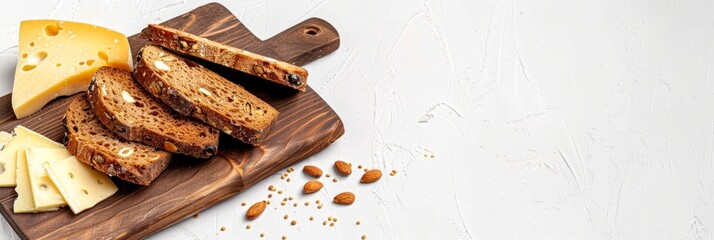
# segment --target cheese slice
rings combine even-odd
[[[26,148],[25,152],[29,177],[35,208],[40,209],[55,209],[62,206],[66,206],[67,204],[59,191],[48,175],[46,169],[48,166],[58,161],[73,156],[64,148]]]
[[[9,133],[4,131],[0,131],[0,148],[1,150],[4,146],[6,144],[11,140],[13,136]]]
[[[86,90],[92,76],[99,67],[107,65],[131,71],[132,62],[129,44],[126,36],[118,32],[91,24],[54,20],[28,20],[20,22],[19,41],[19,54],[13,87],[12,106],[17,118],[23,118],[37,111],[53,99],[59,96],[69,95]]]
[[[0,187],[11,187],[16,186],[16,160],[18,149],[28,147],[60,148],[64,148],[63,145],[30,130],[22,126],[17,126],[14,130],[15,137],[6,144],[0,154]]]
[[[34,204],[34,200],[32,194],[29,181],[29,177],[27,169],[27,161],[26,161],[24,148],[22,148],[23,151],[18,151],[17,156],[17,186],[15,190],[18,195],[14,202],[13,209],[14,213],[30,213],[37,212]]]
[[[73,212],[77,214],[93,206],[114,194],[118,189],[117,187],[106,174],[97,171],[85,164],[80,162],[74,157],[70,157],[49,165],[47,171],[51,179],[56,185]]]

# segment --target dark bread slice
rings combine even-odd
[[[308,73],[306,69],[295,65],[270,58],[206,39],[192,34],[175,29],[158,25],[149,24],[147,28],[143,29],[139,37],[149,40],[153,43],[179,53],[188,55],[202,59],[271,81],[280,84],[294,88],[304,92],[306,89]]]
[[[247,91],[240,86],[201,66],[157,46],[147,45],[140,50],[134,68],[134,77],[148,92],[168,105],[181,114],[197,118],[205,122],[209,125],[247,143],[255,145],[259,143],[272,125],[279,113],[276,109]]]
[[[169,164],[171,157],[170,153],[141,144],[122,140],[98,121],[85,95],[76,97],[70,104],[63,119],[65,130],[65,140],[68,151],[81,161],[106,174],[134,183],[142,185],[149,185]]]
[[[179,153],[201,158],[206,158],[214,155],[217,151],[219,135],[218,131],[204,124],[179,114],[167,106],[155,99],[134,80],[131,73],[121,69],[110,67],[100,67],[93,76],[87,91],[89,102],[100,122],[117,135],[126,140],[138,142],[174,153]]]

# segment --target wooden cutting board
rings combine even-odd
[[[0,188],[0,211],[22,239],[104,239],[108,238],[137,239],[145,237],[239,193],[281,169],[308,157],[324,149],[344,133],[343,124],[338,116],[323,99],[310,88],[305,92],[300,92],[214,65],[206,65],[228,79],[240,84],[278,109],[281,113],[274,126],[261,145],[252,147],[224,135],[220,137],[219,154],[209,160],[199,160],[181,156],[175,156],[169,168],[147,188],[115,180],[120,189],[118,193],[89,210],[75,215],[67,208],[57,212],[34,214],[14,214],[12,208],[16,194],[13,188]],[[339,46],[339,35],[329,23],[317,18],[309,19],[263,42],[253,35],[233,14],[220,4],[210,3],[161,24],[298,65],[304,65],[336,50]],[[29,117],[16,120],[11,108],[10,95],[0,98],[0,130],[9,131],[20,124],[60,142],[63,135],[60,119],[73,96],[53,101],[39,112]],[[145,42],[135,36],[129,37],[134,55]]]

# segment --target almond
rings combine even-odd
[[[355,196],[353,193],[349,192],[342,192],[334,197],[334,202],[338,204],[345,205],[351,205],[355,200]]]
[[[317,178],[321,177],[323,173],[321,169],[315,166],[311,165],[306,165],[305,167],[304,165],[303,172],[306,174],[313,177]]]
[[[252,220],[256,218],[263,213],[267,205],[265,201],[261,201],[254,204],[248,209],[246,213],[246,217],[250,220]]]
[[[351,174],[352,173],[351,164],[345,162],[340,160],[339,160],[335,162],[335,168],[337,172],[343,176],[347,176]]]
[[[303,191],[306,194],[308,194],[316,192],[320,190],[323,186],[323,184],[319,181],[315,180],[311,180],[307,182],[306,182],[304,186]]]
[[[361,178],[360,182],[365,183],[371,183],[376,181],[380,179],[382,175],[381,171],[377,169],[373,169],[366,172],[365,172]]]

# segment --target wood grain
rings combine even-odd
[[[226,78],[240,84],[278,109],[281,113],[273,128],[261,145],[253,147],[226,136],[221,136],[218,155],[209,160],[199,160],[183,156],[175,156],[172,165],[148,187],[142,187],[121,181],[115,180],[120,189],[118,193],[89,210],[76,215],[65,209],[56,212],[37,214],[14,214],[11,209],[16,195],[13,188],[0,188],[0,211],[22,239],[104,239],[108,238],[131,239],[140,239],[239,193],[281,169],[297,162],[324,149],[344,133],[343,124],[337,115],[323,99],[310,88],[303,93],[218,66],[202,62]],[[336,50],[339,46],[338,32],[327,22],[313,17],[263,42],[256,37],[229,11],[220,4],[210,3],[161,24],[298,65],[304,65]],[[0,98],[0,130],[8,131],[21,124],[58,141],[62,138],[61,118],[72,96],[53,101],[41,111],[26,118],[18,120],[13,116],[9,95]],[[129,39],[134,55],[145,42],[133,36]]]

